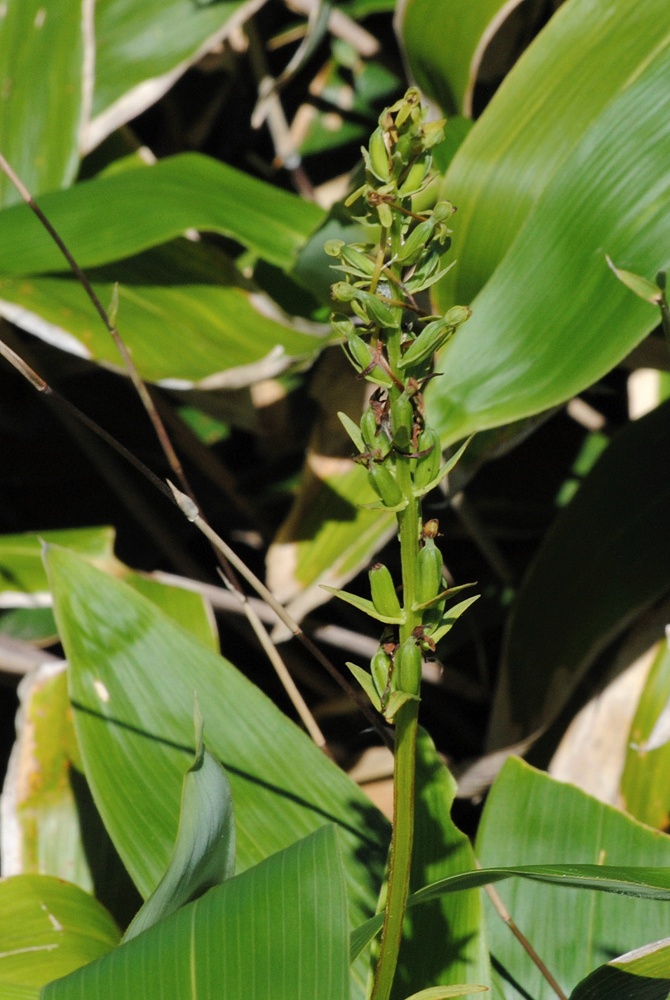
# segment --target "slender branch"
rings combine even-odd
[[[559,1000],[567,1000],[567,997],[554,977],[551,973],[530,942],[516,925],[495,888],[489,884],[484,887],[492,903],[496,912],[507,925],[556,994]]]
[[[193,523],[218,551],[223,554],[263,600],[268,604],[291,633],[331,675],[354,702],[370,724],[378,733],[386,745],[393,745],[389,735],[363,697],[339,672],[325,655],[287,611],[262,581],[251,571],[237,554],[214,530],[200,514],[197,505],[186,495],[182,493],[172,484],[168,483],[172,491],[175,501],[187,519]]]

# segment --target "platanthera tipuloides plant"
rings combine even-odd
[[[444,465],[439,435],[426,421],[422,391],[433,376],[434,355],[470,315],[469,308],[454,305],[444,316],[432,315],[424,306],[425,292],[453,266],[444,262],[450,243],[449,219],[455,210],[449,202],[439,200],[427,214],[414,212],[412,198],[424,189],[431,177],[432,147],[443,138],[443,121],[428,122],[418,91],[412,87],[401,100],[383,112],[367,149],[363,149],[366,180],[347,200],[347,205],[364,205],[360,222],[370,230],[371,242],[349,243],[330,239],[324,247],[346,278],[333,284],[332,295],[349,312],[334,312],[332,321],[358,374],[375,386],[359,424],[341,412],[340,418],[358,452],[357,461],[364,465],[377,500],[369,506],[396,514],[401,554],[401,598],[387,566],[377,563],[369,570],[371,599],[333,591],[386,626],[368,671],[352,663],[347,664],[375,707],[395,729],[394,814],[384,925],[372,992],[373,1000],[388,1000],[394,976],[408,892],[413,833],[415,751],[422,664],[474,597],[446,607],[461,588],[449,588],[444,581],[442,555],[436,543],[438,523],[433,519],[422,521],[422,498],[438,485],[458,461],[465,445]]]

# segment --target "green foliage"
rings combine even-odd
[[[433,1000],[491,989],[499,998],[550,997],[555,986],[570,998],[666,997],[670,975],[665,915],[670,886],[667,828],[667,648],[660,645],[637,709],[613,794],[637,819],[508,756],[515,746],[546,766],[575,712],[644,646],[658,643],[668,612],[668,407],[662,387],[639,421],[622,416],[628,367],[667,368],[670,120],[667,91],[670,18],[665,0],[567,0],[542,28],[529,5],[379,0],[317,5],[305,24],[259,0],[209,3],[66,0],[56,19],[48,4],[10,0],[0,20],[0,147],[107,305],[203,497],[201,509],[184,495],[180,509],[218,545],[202,509],[227,542],[264,545],[268,582],[297,620],[335,595],[321,614],[360,633],[350,670],[386,740],[395,729],[395,811],[389,859],[389,824],[348,776],[294,725],[253,644],[224,622],[216,629],[208,600],[235,607],[235,597],[197,582],[216,579],[213,556],[197,552],[188,525],[140,487],[78,424],[42,376],[122,439],[162,486],[180,477],[138,429],[142,420],[126,392],[117,347],[54,243],[3,172],[0,181],[0,338],[5,359],[26,358],[50,411],[21,397],[15,372],[0,371],[6,534],[0,540],[0,652],[39,664],[22,683],[18,734],[3,794],[0,923],[0,999],[133,996]],[[341,704],[298,656],[292,661],[336,753],[361,742],[331,720]],[[575,395],[607,415],[595,437],[561,415]],[[106,479],[104,504],[84,506],[100,492],[68,441],[84,449]],[[533,961],[499,918],[506,909],[541,957]],[[117,519],[120,557],[135,566],[179,569],[182,579],[131,570],[112,551]],[[441,751],[464,773],[459,794],[477,796],[465,814]],[[40,652],[59,637],[68,665]],[[389,43],[392,11],[405,69]],[[428,114],[405,71],[436,105]],[[419,701],[434,742],[417,724]],[[381,549],[397,531],[401,550]],[[481,820],[474,812],[492,782]],[[472,843],[451,817],[465,818]]]

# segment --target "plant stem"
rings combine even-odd
[[[410,880],[414,827],[415,766],[419,702],[418,698],[407,701],[398,711],[395,720],[393,828],[389,859],[388,885],[383,929],[371,1000],[389,1000],[400,948]],[[409,460],[399,455],[396,466],[397,480],[408,502],[404,510],[398,513],[403,589],[403,598],[406,620],[400,631],[401,643],[411,636],[421,616],[412,610],[416,602],[417,586],[417,557],[421,518],[421,505],[413,493]]]
[[[389,1000],[397,963],[409,889],[414,827],[415,762],[418,719],[418,701],[413,700],[406,702],[395,715],[394,786],[393,828],[390,852],[388,884],[384,922],[371,1000]]]

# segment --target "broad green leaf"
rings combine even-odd
[[[518,593],[505,641],[502,668],[489,732],[490,747],[505,745],[524,737],[554,719],[598,653],[650,603],[670,588],[670,541],[666,527],[670,514],[670,468],[658,458],[670,448],[670,403],[664,404],[623,430],[605,450],[569,504],[562,510],[544,541]]]
[[[38,988],[56,977],[65,975],[114,949],[119,941],[119,932],[106,910],[92,897],[77,887],[55,878],[37,875],[24,875],[2,880],[0,884],[0,997],[19,997],[22,993],[4,992],[3,985]]]
[[[26,986],[10,983],[0,980],[0,1000],[39,1000],[40,986]]]
[[[14,606],[24,600],[28,603],[31,596],[41,595],[45,600],[49,587],[42,559],[43,543],[63,545],[103,564],[113,562],[114,529],[107,527],[95,527],[60,530],[50,530],[39,533],[26,533],[10,535],[0,535],[0,593],[3,606]]]
[[[80,135],[92,90],[92,32],[93,0],[60,0],[57,11],[43,0],[7,0],[0,12],[0,151],[33,195],[67,186],[74,178],[78,167]],[[7,177],[0,173],[0,206],[20,202],[22,198]]]
[[[456,990],[459,983],[481,983],[483,989],[491,981],[482,902],[478,891],[467,891],[454,896],[446,895],[411,909],[408,915],[391,997],[403,1000],[410,993],[436,983],[449,984]],[[472,870],[476,863],[469,839],[451,821],[451,811],[456,791],[456,782],[440,759],[428,734],[420,728],[417,744],[415,831],[410,889],[414,892],[426,885],[454,874]]]
[[[667,642],[663,642],[653,662],[631,726],[620,789],[623,808],[641,821],[658,828],[667,828],[670,818],[670,799],[668,792],[667,776],[670,763],[670,733],[667,722],[670,699],[670,650]]]
[[[20,607],[0,612],[0,631],[3,635],[25,643],[41,645],[49,645],[57,640],[57,632],[51,608],[47,607]],[[40,603],[38,598],[34,603]],[[10,595],[8,602],[12,600]]]
[[[235,874],[235,836],[232,799],[229,782],[221,765],[207,750],[202,741],[203,719],[197,715],[196,728],[196,757],[184,776],[178,832],[173,854],[166,872],[156,889],[140,909],[123,937],[126,942],[172,914],[183,905]]]
[[[167,997],[243,997],[247,1000],[297,1000],[348,1000],[347,937],[346,900],[343,871],[332,826],[324,828],[218,887],[119,948],[104,959],[44,988],[42,1000],[111,1000],[119,996],[119,982],[127,995],[152,1000],[163,1000]]]
[[[17,719],[17,734],[2,792],[2,869],[5,874],[34,873],[54,875],[94,893],[124,925],[137,910],[138,900],[103,827],[84,777],[75,735],[64,664],[55,660],[44,664],[23,679],[19,687],[20,709]],[[121,565],[111,563],[111,545],[104,553],[116,572],[138,591],[144,594],[164,612],[212,649],[218,651],[218,638],[210,610],[201,596],[131,572]],[[78,532],[61,532],[56,537],[82,542]],[[96,539],[93,532],[89,532],[89,544]]]
[[[91,120],[85,138],[86,148],[90,149],[116,128],[135,117],[160,98],[185,71],[208,51],[221,44],[231,31],[237,28],[263,4],[264,0],[193,3],[188,0],[144,0],[139,4],[131,0],[97,0],[95,7],[96,57],[95,87]]]
[[[170,240],[190,228],[221,233],[241,243],[265,259],[287,269],[291,268],[296,250],[323,218],[323,211],[311,203],[207,157],[192,152],[163,159],[152,166],[84,181],[66,191],[47,194],[40,199],[40,206],[81,266],[88,268],[115,261]],[[27,206],[17,205],[0,212],[0,274],[13,275],[70,271],[65,259]]]
[[[594,971],[573,990],[569,1000],[665,1000],[670,992],[670,940],[666,938],[662,940],[635,950],[611,961]]]
[[[667,7],[663,0],[652,0],[641,7],[632,0],[567,0],[516,63],[459,150],[444,180],[444,191],[459,209],[450,224],[454,231],[454,249],[458,264],[443,282],[450,299],[469,303],[486,284],[549,187],[561,181],[563,190],[590,173],[597,189],[593,200],[584,205],[566,201],[553,221],[560,227],[560,215],[566,213],[571,226],[572,249],[579,252],[580,230],[587,232],[599,207],[605,204],[615,177],[595,147],[616,111],[627,113],[612,137],[614,144],[623,138],[617,133],[638,132],[641,118],[663,116],[659,100],[660,86],[642,78],[662,52],[670,29]],[[634,200],[643,192],[642,181],[662,178],[661,159],[645,163],[646,150],[636,147],[636,136],[631,135],[632,155],[627,159],[627,184],[618,194]],[[529,275],[524,272],[519,293],[528,293]],[[600,248],[622,266],[628,266],[613,254],[608,245]],[[662,127],[657,137],[659,155],[664,141]],[[610,223],[624,218],[618,211]],[[630,98],[619,104],[627,90]],[[554,228],[545,235],[555,239]]]
[[[209,247],[181,240],[147,251],[133,258],[88,273],[101,303],[111,302],[115,283],[119,282],[117,324],[143,378],[154,381],[167,380],[183,389],[204,381],[203,388],[238,388],[278,374],[299,359],[302,363],[322,348],[328,328],[304,323],[298,326],[266,297],[247,283],[226,256]],[[57,347],[117,368],[123,367],[118,350],[82,288],[72,276],[0,277],[0,314]]]
[[[442,291],[443,301],[472,299],[473,317],[445,349],[437,365],[444,374],[428,388],[429,416],[449,440],[457,440],[477,430],[505,423],[561,403],[608,372],[657,323],[657,311],[616,282],[607,265],[606,254],[637,273],[653,277],[668,261],[670,238],[670,178],[664,166],[670,154],[670,92],[665,84],[670,70],[670,21],[665,3],[645,4],[643,21],[638,20],[639,6],[630,0],[607,4],[607,18],[603,18],[603,5],[570,0],[510,74],[508,80],[463,144],[444,181],[450,199],[459,206],[454,239],[459,262],[452,285]],[[576,67],[581,44],[569,48],[577,35],[589,42],[588,79]],[[524,155],[531,141],[537,151],[520,165],[516,154]],[[605,33],[585,19],[587,6]],[[526,130],[529,112],[539,124]],[[499,180],[490,180],[489,166],[496,170]],[[591,90],[591,73],[600,75]],[[505,158],[504,151],[513,147],[515,155]]]
[[[103,820],[131,876],[145,897],[153,890],[165,871],[176,836],[182,775],[193,750],[191,708],[195,692],[207,717],[208,746],[227,771],[235,802],[238,870],[245,869],[329,821],[339,824],[354,923],[374,910],[388,837],[386,823],[360,790],[252,685],[229,663],[197,642],[123,582],[107,576],[65,549],[49,548],[46,561],[53,586],[57,624],[70,664],[70,692],[85,770]]]
[[[443,0],[437,5],[429,0],[401,0],[397,5],[396,25],[412,75],[424,94],[437,102],[447,114],[461,113],[468,116],[472,114],[472,98],[478,70],[487,45],[502,22],[522,0],[481,0],[475,3],[464,4],[458,0]]]
[[[511,864],[569,866],[590,865],[594,882],[612,876],[614,893],[585,893],[566,888],[561,891],[528,879],[512,880],[498,889],[506,908],[566,992],[598,966],[618,955],[667,933],[667,907],[653,899],[653,888],[644,889],[643,883],[659,886],[657,899],[666,897],[670,886],[670,839],[574,788],[555,781],[514,758],[506,763],[491,791],[482,817],[475,849],[480,862],[487,867]],[[500,918],[491,911],[488,925],[490,948],[502,970],[497,983],[504,997],[515,998],[529,995],[540,1000],[553,996],[551,989]],[[657,871],[623,869],[620,889],[615,885],[619,874],[609,866],[629,866],[631,862]],[[651,896],[647,899],[617,897],[618,891]]]

